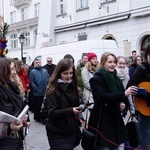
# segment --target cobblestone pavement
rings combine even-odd
[[[31,120],[31,124],[30,126],[28,135],[26,137],[26,149],[24,150],[48,150],[50,149],[49,146],[46,134],[45,126],[42,124],[38,122],[36,122],[33,118],[33,113],[31,112],[29,112],[30,120]],[[75,150],[81,150],[83,149],[79,146],[74,149]]]

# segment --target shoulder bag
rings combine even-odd
[[[98,138],[98,132],[94,133],[89,130],[88,127],[87,122],[87,118],[86,116],[85,126],[82,131],[82,136],[81,145],[84,150],[95,150],[96,148],[96,146]],[[97,128],[97,129],[99,128],[101,115],[102,110],[102,106],[101,105],[98,119]],[[86,115],[87,117],[88,115],[88,110]]]
[[[138,146],[139,138],[139,134],[138,121],[136,119],[135,115],[131,114],[129,117],[129,118],[126,125],[127,133],[129,141],[130,146],[136,148]]]

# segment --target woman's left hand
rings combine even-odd
[[[25,116],[22,122],[23,124],[27,122],[28,116],[29,115],[25,115]]]
[[[122,101],[120,104],[120,109],[122,112],[125,108],[125,105]]]
[[[74,107],[73,109],[73,113],[76,115],[82,112],[79,108],[80,107]]]

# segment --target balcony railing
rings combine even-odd
[[[32,3],[31,2],[31,0],[13,0],[13,6],[15,7],[19,7],[24,5]]]
[[[28,19],[23,21],[17,22],[9,25],[9,29],[8,30],[10,31],[19,29],[27,27],[31,27],[31,26],[39,24],[38,23],[38,21],[39,17],[35,17],[35,18]]]

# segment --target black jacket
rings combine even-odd
[[[138,86],[140,83],[145,82],[150,82],[150,64],[147,63],[149,62],[144,62],[143,64],[136,69],[132,77],[132,79],[131,77],[127,85],[127,88],[133,85],[136,86]],[[149,102],[150,104],[150,94],[148,93],[145,95],[136,95],[139,97]]]
[[[70,84],[60,83],[59,82],[57,87],[51,95],[47,95],[46,102],[47,109],[48,113],[48,120],[46,126],[47,133],[48,137],[63,137],[69,135],[73,135],[71,134],[75,133],[77,125],[77,121],[73,112],[73,107],[78,107],[79,105],[79,100],[77,91],[73,83],[71,82]]]
[[[50,65],[47,64],[42,67],[44,68],[48,71],[50,78],[56,66],[57,65],[53,64]]]
[[[97,145],[109,147],[107,146],[114,146],[113,144],[109,142],[104,139],[105,138],[117,144],[120,144],[125,142],[126,141],[127,141],[126,129],[124,125],[123,118],[122,119],[119,103],[122,102],[126,103],[127,99],[125,96],[124,91],[123,91],[112,93],[107,92],[109,91],[103,79],[100,75],[96,75],[96,73],[90,80],[91,89],[92,89],[93,96],[95,103],[94,107],[89,120],[89,125],[95,128],[97,128],[98,118],[99,114],[101,115],[99,124],[100,124],[98,129],[102,134],[105,137],[103,137],[99,134],[98,133],[99,137],[98,140]]]

